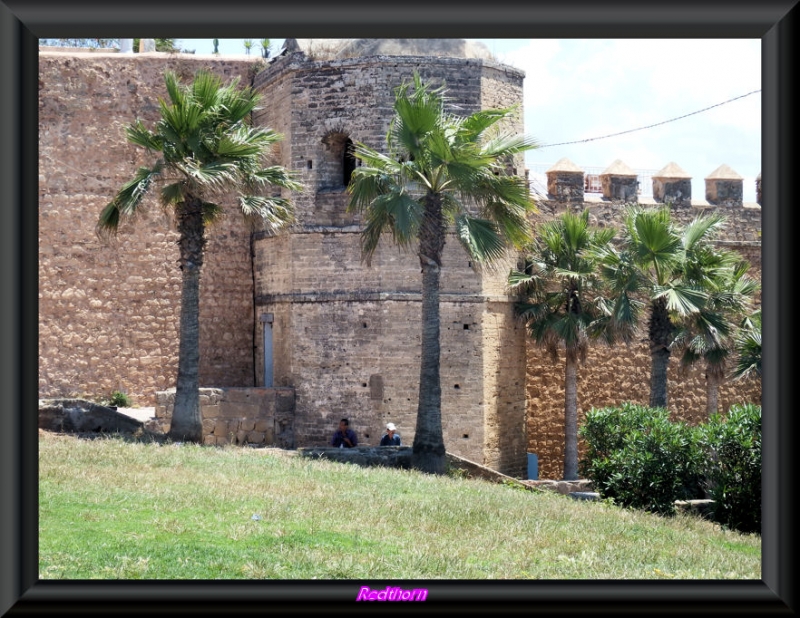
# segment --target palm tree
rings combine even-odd
[[[698,216],[686,226],[680,226],[672,220],[669,206],[654,208],[632,207],[628,208],[621,231],[621,245],[617,249],[612,243],[604,249],[599,257],[602,272],[611,289],[611,294],[615,301],[611,314],[610,326],[617,332],[627,332],[629,336],[638,323],[642,310],[647,307],[649,314],[647,337],[651,354],[650,406],[668,408],[667,373],[672,348],[678,334],[680,321],[699,312],[709,298],[708,285],[724,266],[714,260],[704,263],[700,258],[707,254],[709,244],[726,220],[717,213],[706,216]]]
[[[301,188],[281,166],[262,167],[263,158],[282,137],[269,129],[248,126],[246,121],[259,102],[259,95],[250,88],[238,89],[238,79],[224,87],[220,77],[200,70],[190,85],[182,85],[175,73],[167,72],[164,77],[170,102],[159,99],[161,117],[153,130],[148,130],[139,119],[125,128],[128,141],[158,156],[150,167],[140,167],[131,180],[125,183],[99,215],[98,234],[116,234],[121,220],[133,216],[144,207],[144,198],[155,185],[160,185],[160,201],[163,207],[173,209],[177,226],[182,282],[179,353],[175,403],[169,436],[175,440],[200,442],[202,430],[199,408],[199,283],[204,251],[206,226],[223,215],[223,209],[211,200],[220,198],[232,191],[238,195],[241,212],[251,223],[260,223],[267,229],[277,230],[293,219],[293,209],[289,199],[262,195],[269,187],[279,187],[293,190]]]
[[[728,361],[735,350],[735,335],[738,325],[749,308],[753,295],[758,288],[758,283],[747,275],[750,265],[732,252],[719,250],[706,251],[709,261],[717,261],[716,277],[708,281],[709,298],[700,310],[689,316],[682,326],[676,343],[684,349],[680,364],[685,369],[702,359],[706,366],[707,410],[709,418],[718,411],[718,397],[719,387],[726,377]],[[704,266],[711,266],[707,260]],[[726,269],[725,264],[731,265]]]
[[[737,356],[737,361],[731,376],[735,379],[754,377],[760,378],[762,374],[761,363],[761,312],[759,308],[751,315],[743,319],[735,341],[735,348]]]
[[[422,333],[418,412],[411,464],[418,470],[439,474],[444,473],[446,464],[441,418],[439,289],[443,250],[448,226],[454,225],[457,238],[476,263],[483,264],[504,256],[508,245],[522,246],[529,238],[530,226],[527,216],[534,208],[526,182],[518,176],[506,173],[506,167],[514,155],[535,147],[535,143],[526,137],[500,133],[498,123],[515,113],[514,109],[483,110],[462,117],[446,111],[444,86],[433,89],[414,74],[413,83],[404,82],[396,91],[393,119],[386,139],[387,153],[383,154],[360,143],[355,145],[355,154],[364,164],[354,170],[348,189],[351,196],[348,209],[365,213],[365,227],[362,232],[362,252],[367,260],[373,255],[384,232],[390,233],[395,244],[407,248],[416,243],[422,274]]]
[[[594,229],[589,226],[589,211],[585,210],[579,215],[567,212],[557,219],[540,224],[525,261],[525,268],[521,271],[512,270],[509,279],[510,286],[519,291],[524,299],[516,305],[517,314],[525,320],[531,337],[549,352],[553,361],[557,362],[559,347],[565,350],[565,435],[564,480],[578,479],[578,431],[577,427],[578,401],[577,394],[578,362],[584,363],[590,340],[604,334],[610,338],[611,332],[603,327],[608,323],[609,304],[603,295],[602,283],[596,267],[594,250],[600,249],[609,243],[615,234],[613,228]]]
[[[250,51],[253,47],[254,43],[252,39],[245,39],[243,43],[245,48],[246,54],[250,56]]]

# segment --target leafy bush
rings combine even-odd
[[[706,472],[709,492],[714,501],[712,515],[715,521],[723,525],[745,533],[761,533],[761,407],[751,404],[733,405],[726,416],[714,415],[704,427],[704,436],[709,455]]]
[[[616,504],[671,516],[675,510],[674,501],[702,497],[703,475],[705,456],[700,429],[681,423],[671,423],[667,410],[626,403],[616,408],[591,409],[580,429],[580,434],[587,444],[587,452],[581,463],[582,474],[591,480],[601,497],[613,499]]]
[[[131,407],[132,401],[130,397],[124,393],[119,391],[116,391],[112,393],[109,401],[111,406],[124,407]]]

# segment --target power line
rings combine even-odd
[[[733,98],[728,100],[699,110],[674,118],[657,123],[633,129],[598,137],[561,143],[540,145],[537,149],[555,146],[569,145],[573,144],[582,143],[604,139],[655,127],[669,123],[706,111],[762,91],[759,89]]]

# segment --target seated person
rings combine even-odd
[[[396,431],[396,427],[392,422],[386,424],[387,433],[383,435],[383,436],[380,442],[380,446],[401,446],[401,439],[400,435]]]
[[[332,446],[337,447],[351,448],[357,446],[357,439],[354,431],[349,428],[349,421],[346,417],[340,421],[338,430],[334,434],[331,443]]]

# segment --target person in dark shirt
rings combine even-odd
[[[380,446],[401,446],[401,439],[400,435],[396,431],[396,426],[391,422],[386,424],[386,428],[387,432],[383,436],[380,442]]]
[[[337,447],[351,448],[357,446],[357,438],[355,432],[349,428],[349,421],[346,417],[340,420],[339,427],[333,436],[331,443],[332,446]]]

